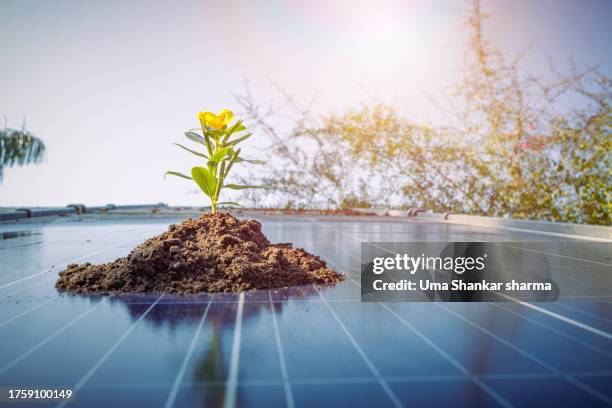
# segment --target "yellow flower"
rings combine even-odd
[[[202,124],[210,128],[217,130],[223,129],[225,127],[231,122],[234,116],[233,112],[225,108],[222,112],[217,115],[211,112],[199,112],[198,117]]]

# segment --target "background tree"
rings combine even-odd
[[[571,62],[567,74],[561,74],[553,66],[546,79],[522,73],[519,66],[525,52],[512,59],[492,46],[486,39],[484,26],[487,16],[481,12],[479,0],[472,0],[466,24],[471,34],[463,79],[448,93],[441,116],[447,119],[445,123],[433,126],[399,115],[394,107],[382,104],[364,105],[335,115],[314,115],[309,106],[302,106],[281,89],[282,99],[278,105],[256,103],[249,90],[236,98],[249,118],[272,142],[267,151],[275,158],[266,172],[254,175],[273,188],[250,196],[259,202],[267,194],[281,204],[296,207],[320,207],[343,208],[353,206],[412,207],[417,206],[435,210],[495,216],[601,224],[608,225],[612,219],[612,117],[611,113],[612,81],[593,67],[580,70]],[[289,107],[291,130],[283,132],[273,123]],[[570,97],[574,105],[559,112],[560,99]]]
[[[40,162],[44,156],[45,146],[41,140],[25,129],[25,124],[21,130],[10,129],[5,126],[4,129],[0,129],[0,182],[2,181],[4,168],[16,165],[25,165]]]

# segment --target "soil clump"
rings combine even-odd
[[[167,231],[145,241],[126,256],[109,263],[94,265],[90,263],[68,265],[67,269],[60,273],[56,285],[58,289],[73,292],[117,293],[150,292],[187,294],[205,292],[238,292],[259,289],[266,289],[313,284],[331,284],[344,280],[344,275],[328,267],[324,261],[300,248],[293,248],[291,244],[271,244],[261,231],[261,224],[253,220],[240,220],[227,213],[203,214],[197,219],[188,218],[179,224],[171,224]]]

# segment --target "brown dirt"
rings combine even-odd
[[[344,280],[344,275],[327,267],[324,261],[300,248],[292,248],[291,244],[271,244],[261,231],[261,225],[256,220],[242,221],[226,213],[205,214],[196,219],[188,218],[179,224],[170,225],[167,231],[146,241],[134,249],[128,256],[117,259],[113,262],[99,265],[85,264],[72,264],[60,273],[56,285],[58,289],[76,292],[120,293],[135,292],[190,293],[209,292],[235,292],[259,289],[265,289],[312,284],[331,284]]]

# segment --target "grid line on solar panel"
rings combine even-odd
[[[44,274],[53,272],[53,271],[68,265],[72,263],[78,262],[99,254],[104,253],[112,249],[123,246],[130,243],[134,242],[135,238],[133,236],[131,239],[125,240],[119,242],[103,248],[69,260],[68,261],[64,261],[45,270],[32,274],[26,276],[6,284],[0,285],[0,289],[3,289]]]
[[[135,321],[132,324],[127,330],[108,350],[81,378],[71,389],[77,394],[79,390],[83,387],[96,372],[108,359],[119,346],[129,335],[134,329],[146,316],[155,306],[164,295],[163,294],[158,297],[156,301],[150,305],[148,309]],[[68,400],[64,400],[57,405],[58,408],[64,407],[69,402]]]
[[[473,322],[457,313],[438,303],[434,303],[439,307],[458,318],[459,318],[472,325],[479,330],[523,355],[551,371],[557,374],[558,370],[556,368],[546,363],[540,359],[500,337],[478,324]],[[569,382],[580,387],[582,389],[596,398],[604,402],[609,403],[609,399],[604,395],[585,384],[570,376],[564,375],[564,379]],[[360,238],[353,236],[353,238],[360,241]],[[351,279],[355,284],[359,286],[357,282]],[[389,310],[383,303],[379,302]],[[548,253],[550,255],[554,255],[556,254]],[[480,386],[482,383],[478,382]],[[337,230],[333,227],[330,228]]]
[[[240,292],[239,299],[236,315],[235,327],[233,336],[228,379],[225,390],[224,403],[224,407],[229,408],[233,408],[236,404],[236,397],[238,377],[238,371],[240,359],[240,352],[244,303],[244,292]]]
[[[326,307],[318,308],[310,308],[312,315],[308,315],[292,313],[291,305],[302,305],[308,310],[309,303],[322,305],[325,300],[330,307],[335,310],[355,339],[374,364],[380,369],[382,373],[386,374],[379,365],[381,360],[375,356],[370,355],[371,348],[368,343],[357,329],[354,322],[351,317],[351,313],[348,313],[344,310],[354,309],[357,314],[366,309],[359,305],[360,299],[355,295],[360,292],[351,290],[348,286],[352,286],[359,288],[355,281],[351,279],[346,283],[349,285],[341,284],[334,288],[322,288],[318,299],[306,296],[306,298],[301,298],[293,296],[291,291],[281,290],[273,296],[271,291],[265,291],[265,300],[256,293],[252,296],[246,296],[244,300],[245,308],[247,304],[271,304],[274,311],[278,310],[278,317],[280,318],[282,309],[284,332],[282,333],[287,333],[287,329],[292,330],[291,325],[295,324],[300,325],[299,321],[295,321],[296,316],[299,318],[317,319],[322,318],[321,312]],[[442,382],[444,383],[462,381],[469,381],[479,385],[482,389],[487,388],[494,393],[500,391],[497,383],[483,382],[494,380],[504,380],[543,379],[551,379],[558,383],[570,383],[575,386],[588,393],[590,389],[591,395],[599,393],[599,399],[603,401],[606,396],[601,393],[601,389],[597,390],[593,388],[599,386],[588,379],[600,378],[609,382],[612,378],[612,372],[608,370],[568,370],[562,371],[558,373],[539,373],[524,371],[520,371],[509,373],[482,372],[477,374],[437,375],[410,376],[394,375],[380,375],[389,384],[427,382]],[[267,229],[274,232],[269,235],[271,241],[276,242],[283,242],[289,240],[293,240],[296,246],[302,246],[309,249],[318,254],[325,254],[327,259],[333,260],[337,261],[340,266],[344,266],[343,270],[351,269],[351,259],[358,259],[355,254],[359,252],[359,246],[354,244],[356,238],[346,239],[349,235],[344,235],[337,231],[331,230],[328,228],[324,230],[312,222],[302,223],[299,228],[305,233],[297,233],[293,232],[289,238],[283,230],[282,223],[270,222],[269,223],[273,225]],[[568,326],[554,318],[535,311],[527,315],[521,312],[525,307],[521,305],[514,302],[506,304],[479,305],[477,310],[489,313],[491,310],[484,310],[487,308],[497,311],[499,313],[504,313],[508,312],[508,316],[513,316],[516,318],[522,318],[525,322],[529,322],[529,331],[527,327],[523,329],[532,333],[534,328],[538,328],[537,334],[543,334],[542,339],[546,342],[550,342],[554,344],[556,338],[561,338],[573,341],[579,346],[576,352],[578,357],[582,348],[589,344],[585,339],[590,339],[587,335],[583,336],[577,329],[569,330],[570,326]],[[376,377],[359,377],[352,375],[340,378],[331,377],[327,378],[291,378],[287,375],[282,375],[278,380],[274,379],[258,379],[254,377],[247,379],[240,379],[232,385],[236,387],[278,387],[278,395],[283,399],[283,388],[291,390],[292,385],[301,387],[295,397],[298,404],[304,402],[305,389],[301,386],[330,386],[349,384],[369,384],[369,389],[373,386],[378,387],[379,381]],[[169,391],[173,385],[172,380],[176,371],[172,371],[172,377],[166,382],[148,382],[144,381],[138,382],[137,376],[134,382],[124,384],[110,383],[103,383],[92,381],[88,382],[86,390],[105,389],[134,389],[159,388],[164,396],[167,396]],[[210,298],[204,299],[204,297],[197,299],[192,298],[181,301],[174,299],[163,299],[163,304],[176,306],[174,311],[180,314],[181,308],[183,305],[187,308],[191,305],[196,304],[213,303],[219,305],[222,309],[229,308],[232,313],[236,313],[232,308],[241,300],[235,299],[231,296],[223,296],[213,302]],[[363,238],[370,238],[379,239],[384,236],[384,228],[381,227],[374,223],[370,222],[368,226],[361,228],[359,222],[351,222],[351,224],[342,230],[357,234]],[[221,386],[222,389],[227,386],[227,381],[180,381],[179,390],[187,390],[189,387],[201,385],[205,386],[210,385]],[[409,235],[416,229],[407,227],[396,228],[389,223],[383,227],[393,230],[394,238],[408,239],[402,235]],[[580,299],[585,299],[591,301],[598,301],[602,305],[610,304],[605,300],[610,299],[610,295],[585,296],[579,295],[575,290],[576,296],[569,295],[567,298]],[[150,301],[145,300],[146,296],[140,299],[128,297],[117,297],[117,303],[124,304],[129,307],[132,305],[142,304],[150,305]],[[598,342],[593,344],[587,351],[600,353],[604,360],[608,358],[610,353],[606,354],[601,352],[606,350],[605,343]],[[587,308],[580,306],[586,303],[571,304],[581,308],[583,313],[577,310],[574,316],[577,320],[585,320],[580,317],[586,317],[588,312],[599,313],[594,309]],[[573,278],[583,278],[590,282],[601,283],[594,274],[586,274],[583,276],[575,276],[569,273],[567,281]],[[109,373],[121,368],[117,355],[122,353],[115,353],[115,357],[111,363],[110,360],[108,364]],[[234,327],[231,324],[227,327],[224,335],[226,339],[232,339]],[[40,292],[32,284],[32,288],[21,288],[29,294],[34,293],[36,298]],[[464,332],[471,337],[483,337],[480,331],[472,329],[473,333]],[[336,244],[342,244],[341,248],[346,248],[346,251],[328,250]],[[429,328],[418,325],[418,329],[424,329],[425,335],[429,337],[432,334]],[[147,319],[148,327],[143,333],[147,333],[152,330],[154,326],[149,325],[154,322]],[[248,358],[246,353],[240,360],[240,365],[253,363],[243,359]],[[10,300],[12,302],[20,302],[24,296],[20,289],[20,296]],[[328,388],[313,388],[312,391],[326,393]],[[545,358],[538,353],[533,353],[533,349],[529,347],[526,350],[539,358]],[[272,316],[264,314],[270,323],[277,317],[276,313]],[[415,353],[422,353],[427,350],[422,346],[415,349]],[[433,229],[439,232],[445,230],[431,223],[430,225]],[[453,309],[462,314],[462,309],[459,305],[452,305]],[[432,322],[431,325],[441,327],[446,323],[441,321],[439,322]],[[355,273],[348,276],[358,279],[360,270],[358,268]],[[181,356],[183,358],[188,347],[189,341],[187,340]],[[100,351],[103,352],[114,339],[109,340]],[[16,307],[17,313],[13,317],[20,313],[23,313],[24,308]],[[569,308],[563,308],[564,304],[559,307],[569,314]],[[321,244],[321,248],[315,249],[313,243]],[[55,347],[45,346],[44,351],[48,351]],[[60,299],[63,305],[67,300],[57,297],[52,299]],[[405,395],[398,394],[399,398],[404,402]],[[399,392],[397,386],[393,384],[393,391]],[[431,309],[439,309],[438,305],[431,305]],[[176,368],[180,365],[180,359],[176,359]],[[31,312],[29,317],[34,317],[39,314]],[[591,316],[595,319],[602,316],[600,314]],[[66,356],[70,357],[70,350],[66,350]],[[514,402],[512,393],[508,401]],[[412,322],[412,318],[401,313],[404,316]],[[348,342],[342,347],[352,347]],[[364,231],[374,231],[371,233],[361,234]],[[287,393],[285,390],[284,400],[287,401]],[[35,322],[36,321],[28,317],[27,321]],[[334,354],[325,355],[334,359]],[[439,340],[436,336],[430,338],[437,341]],[[292,351],[295,353],[297,349],[293,346]],[[446,347],[447,343],[442,342],[442,346]],[[27,364],[20,364],[20,369]],[[327,231],[335,231],[328,235]],[[285,316],[285,308],[289,314]],[[508,397],[504,390],[504,398]],[[393,315],[381,309],[390,316]],[[135,334],[130,337],[140,337]],[[284,335],[280,341],[285,341]],[[246,343],[248,337],[243,337]],[[586,289],[587,285],[579,288]],[[513,310],[502,311],[506,308]],[[496,314],[497,318],[501,318],[499,314]],[[41,285],[45,282],[36,282]],[[468,314],[469,318],[475,317]],[[383,331],[385,326],[380,326]],[[437,238],[441,234],[435,234]],[[319,251],[322,247],[325,251]],[[455,319],[449,313],[450,318]],[[453,351],[454,356],[461,358],[461,356],[456,356]],[[341,364],[340,359],[336,363]],[[381,390],[381,396],[384,397],[384,395]],[[42,301],[47,301],[51,299],[45,299]],[[556,310],[563,314],[563,311]],[[185,333],[185,329],[180,329]],[[175,348],[175,352],[180,349]],[[86,366],[82,371],[86,371]],[[310,387],[307,392],[311,392]],[[336,360],[332,361],[335,365]],[[133,374],[137,375],[136,370]],[[314,225],[310,228],[308,225]],[[403,309],[397,309],[401,312]],[[295,366],[295,360],[292,364]],[[126,329],[122,328],[121,332]],[[588,368],[589,364],[584,367]],[[271,324],[269,328],[273,328]],[[301,333],[297,330],[297,334]],[[283,346],[283,342],[279,345]],[[28,362],[33,359],[31,357]],[[98,375],[95,379],[99,379]],[[1,300],[3,295],[0,295]],[[24,303],[29,308],[30,306]],[[359,374],[355,372],[352,374]],[[84,396],[88,394],[87,391]],[[498,335],[500,334],[495,330]]]
[[[73,254],[59,257],[58,254],[63,254],[63,250],[72,251],[74,242],[84,242],[88,245],[101,245],[105,246],[108,243],[102,239],[108,236],[108,232],[105,231],[101,233],[91,235],[91,230],[86,228],[84,232],[73,228],[67,230],[68,238],[55,240],[47,240],[41,241],[46,251],[52,253],[54,258],[46,263],[50,266],[64,262],[64,260],[74,258]],[[19,246],[13,248],[9,256],[4,259],[4,265],[9,267],[7,269],[16,269],[11,267],[11,261],[26,259],[28,264],[32,262],[32,251],[42,251],[42,247],[31,248]],[[134,232],[141,231],[137,236],[140,237],[145,234],[140,227],[117,232],[113,238],[115,241],[122,236],[126,234],[131,236]],[[1,280],[21,275],[25,271],[21,271],[5,275],[0,277]],[[48,229],[40,231],[39,234],[46,236]],[[28,250],[25,254],[20,255],[21,250]],[[97,242],[97,238],[101,238],[101,242]],[[51,269],[47,267],[43,269]]]
[[[390,383],[449,382],[477,379],[482,380],[544,379],[554,379],[563,380],[566,376],[583,378],[612,378],[612,371],[607,372],[579,372],[557,373],[519,373],[497,374],[471,374],[412,376],[382,376],[383,379]],[[349,377],[333,378],[291,379],[287,382],[294,385],[321,385],[378,383],[379,379],[375,377]],[[102,383],[88,384],[86,388],[92,390],[115,389],[133,389],[156,388],[168,390],[174,384],[169,382],[131,382],[129,383]],[[239,380],[235,383],[239,386],[283,386],[283,380]],[[210,385],[217,386],[225,386],[227,381],[220,380],[216,381],[181,382],[178,386],[179,389]]]
[[[509,407],[513,406],[509,402],[490,387],[485,384],[469,372],[469,370],[443,350],[430,339],[412,325],[410,324],[386,305],[381,302],[376,302],[379,304],[413,332],[429,346],[442,356],[466,376],[486,393],[501,405],[505,407]],[[360,285],[353,279],[349,279],[358,286]],[[330,264],[334,267],[334,263],[330,261]]]
[[[284,351],[279,331],[277,319],[275,306],[272,297],[271,293],[268,289],[268,294],[269,302],[271,307],[271,311],[275,335],[275,339],[281,372],[285,397],[287,408],[294,408],[295,404],[291,387],[288,373],[284,355]]]
[[[590,331],[607,338],[612,338],[612,335],[603,331],[583,323],[559,314],[549,311],[544,308],[539,307],[531,305],[528,307],[530,307],[548,314],[551,316],[561,319],[568,323],[575,325],[586,330]],[[351,234],[344,234],[360,242],[365,242],[358,237]],[[519,300],[515,297],[513,297],[506,295],[502,295],[510,300],[525,303]],[[343,232],[332,226],[327,227],[339,232]],[[324,224],[316,220],[313,221],[319,224],[324,225]],[[355,257],[357,256],[349,252],[349,255]],[[385,250],[385,248],[372,244],[373,245]],[[555,255],[554,253],[548,253],[551,255]],[[517,247],[518,249],[522,249],[521,247]]]
[[[6,294],[4,294],[0,295],[0,299],[5,299],[15,295],[16,294],[21,293],[35,287],[37,287],[48,282],[46,281],[56,277],[54,275],[50,275],[45,277],[44,277],[39,281],[31,285],[20,288]]]
[[[313,285],[323,300],[328,309],[341,328],[364,361],[376,378],[378,379],[381,386],[395,407],[402,407],[401,403],[397,397],[382,377],[380,373],[358,343],[337,314],[334,311],[330,304],[325,299],[319,290]]]
[[[556,303],[555,306],[573,311],[582,315],[588,316],[606,323],[612,323],[612,319],[607,319],[593,313],[588,312],[566,304],[560,303]]]
[[[513,311],[503,307],[503,303],[491,302],[490,305],[506,312],[514,315],[524,320],[553,332],[563,337],[567,338],[580,344],[586,347],[612,358],[612,352],[603,349],[595,346],[589,343],[569,334],[565,333],[550,326],[528,317],[523,314]]]
[[[96,304],[85,311],[55,331],[44,339],[12,361],[4,366],[0,371],[0,376],[6,372],[17,364],[52,340],[73,325],[83,318],[95,309],[100,306],[101,302],[97,302]]]
[[[164,408],[171,408],[174,404],[178,391],[187,367],[188,362],[191,358],[195,348],[196,342],[202,330],[205,321],[208,315],[214,297],[214,293],[209,300],[202,316],[199,322],[193,338],[183,360],[183,361],[172,386],[165,403]]]
[[[1,328],[17,320],[22,317],[27,315],[48,304],[53,301],[57,300],[59,298],[53,298],[47,300],[32,307],[0,323],[0,328]]]

